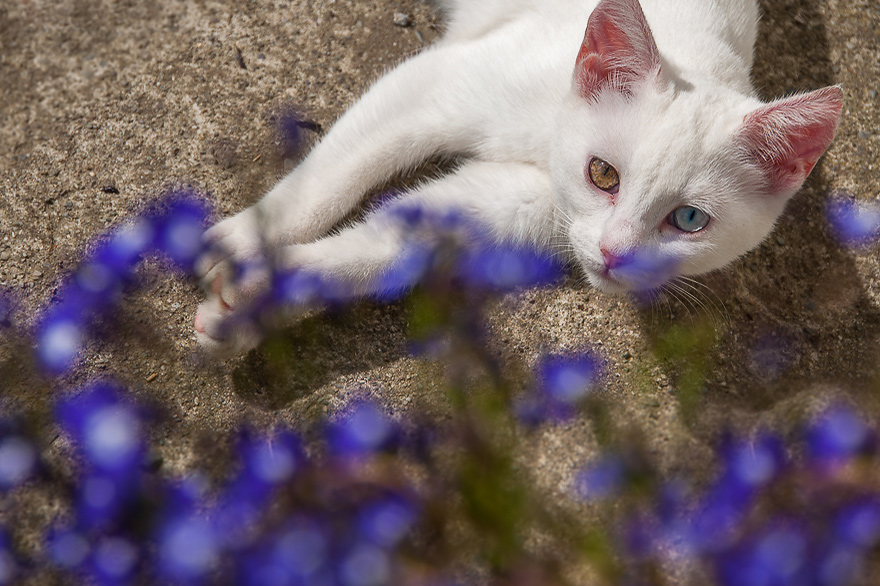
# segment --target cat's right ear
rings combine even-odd
[[[781,99],[765,105],[746,116],[737,134],[738,143],[745,148],[746,158],[757,163],[764,172],[769,188],[775,193],[790,193],[798,189],[812,170],[833,139],[843,107],[843,93],[839,86],[831,86],[822,89]]]
[[[651,31],[638,0],[601,0],[590,16],[584,40],[578,56],[574,79],[575,89],[583,98],[592,99],[601,91],[607,88],[629,95],[634,84],[649,75],[658,73],[660,68],[660,55]]]

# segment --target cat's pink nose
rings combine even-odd
[[[607,270],[611,270],[616,268],[624,263],[624,259],[621,257],[615,255],[606,249],[602,248],[601,252],[606,269]]]

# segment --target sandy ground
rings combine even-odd
[[[443,25],[430,5],[412,0],[190,0],[0,0],[0,283],[21,300],[16,320],[22,327],[75,265],[92,238],[177,181],[208,190],[221,215],[233,213],[256,201],[293,163],[279,157],[272,116],[293,105],[327,128],[383,71],[437,38]],[[764,0],[754,79],[764,98],[839,82],[845,91],[845,113],[835,142],[765,244],[727,270],[702,280],[710,290],[697,302],[668,301],[649,309],[592,291],[573,278],[557,288],[527,292],[503,300],[491,317],[492,342],[502,356],[534,362],[542,353],[591,345],[609,360],[606,400],[620,426],[639,430],[666,471],[698,470],[709,461],[711,444],[726,426],[747,431],[766,424],[791,434],[802,416],[843,395],[872,413],[880,413],[876,391],[880,358],[880,280],[876,250],[848,251],[834,243],[823,216],[827,192],[844,188],[863,201],[880,196],[877,163],[880,147],[880,6],[879,0]],[[93,376],[114,375],[142,399],[160,405],[171,417],[153,432],[163,470],[171,474],[210,464],[214,449],[243,420],[266,428],[282,422],[303,430],[314,417],[334,410],[355,392],[377,396],[397,415],[422,407],[440,419],[448,415],[445,399],[437,394],[437,367],[407,355],[405,304],[382,306],[364,303],[338,314],[313,317],[291,329],[290,375],[282,380],[267,374],[261,351],[219,364],[199,354],[191,326],[201,294],[194,284],[170,277],[150,263],[140,271],[142,288],[128,296],[114,326],[121,334],[90,347],[84,366],[74,377],[35,388],[10,375],[0,385],[7,410],[30,405],[48,392],[59,392]],[[580,421],[523,438],[521,458],[543,491],[566,500],[572,472],[596,453],[596,439],[588,422]],[[659,351],[672,328],[694,329],[708,314],[701,304],[723,307],[703,347],[678,361]],[[55,513],[51,499],[36,498],[14,514],[17,523],[41,524]],[[677,397],[690,367],[705,373],[705,383],[696,385],[696,407],[682,414]],[[15,361],[10,344],[0,342],[0,356],[8,365]],[[410,14],[413,27],[394,25],[394,12]]]

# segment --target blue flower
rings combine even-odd
[[[726,439],[720,450],[724,465],[722,473],[700,500],[690,520],[689,527],[683,530],[692,546],[698,549],[713,548],[719,549],[725,547],[733,537],[747,515],[760,491],[780,475],[786,463],[782,442],[775,435],[763,434],[752,440],[736,441]]]
[[[396,427],[390,418],[374,403],[366,401],[360,401],[349,408],[348,412],[337,421],[329,425],[327,431],[327,439],[331,450],[334,454],[342,456],[361,456],[368,455],[389,447],[396,435]]]
[[[291,520],[278,532],[257,544],[249,555],[242,556],[240,560],[239,579],[241,583],[255,586],[266,584],[301,584],[322,583],[319,578],[330,568],[330,543],[327,529],[315,520],[310,518],[300,517]]]
[[[725,471],[720,483],[727,485],[729,490],[736,490],[740,488],[744,490],[759,489],[778,477],[784,468],[786,459],[782,442],[778,437],[766,433],[751,441],[726,442],[721,451],[721,455],[725,464]]]
[[[810,583],[810,540],[801,528],[792,524],[780,523],[767,528],[758,535],[744,541],[734,549],[719,557],[716,567],[720,583],[726,586],[799,586]]]
[[[8,534],[5,529],[0,528],[0,586],[13,585],[20,576],[21,571],[15,554],[12,548],[11,541]]]
[[[834,524],[834,533],[840,542],[867,549],[872,548],[880,541],[880,496],[876,495],[869,498],[864,498],[847,505],[835,515]]]
[[[144,254],[150,251],[155,247],[156,239],[156,227],[149,217],[140,217],[112,231],[99,249],[92,255],[95,260],[119,273],[124,273],[131,270],[142,258]]]
[[[157,215],[154,221],[157,233],[156,244],[158,251],[168,256],[175,266],[188,273],[192,273],[197,259],[204,251],[204,246],[202,238],[210,212],[206,204],[191,193],[182,192],[173,194],[168,198],[167,208]]]
[[[40,364],[49,373],[53,375],[60,375],[69,369],[75,362],[85,342],[86,336],[86,321],[81,308],[68,303],[63,303],[52,309],[39,323],[37,331],[37,353]]]
[[[630,284],[633,289],[649,296],[656,290],[678,274],[679,260],[673,257],[662,256],[652,249],[645,248],[632,251],[619,258],[614,270],[614,275],[624,281]]]
[[[320,126],[316,123],[307,119],[291,109],[285,109],[277,116],[277,132],[280,139],[282,150],[282,155],[286,157],[293,157],[298,153],[302,145],[303,140],[302,131],[307,130],[316,131],[320,130]]]
[[[578,473],[575,482],[575,489],[578,496],[586,501],[592,501],[610,498],[621,492],[627,479],[627,470],[623,461],[619,456],[611,454],[603,457],[596,463]]]
[[[393,495],[368,504],[358,515],[357,522],[360,534],[368,541],[382,547],[389,548],[395,547],[415,524],[418,514],[416,508],[412,502],[400,495]]]
[[[863,575],[865,564],[864,552],[851,546],[836,544],[832,544],[820,552],[814,572],[817,586],[853,586],[864,582],[859,580]]]
[[[9,328],[12,324],[12,319],[13,305],[8,296],[0,292],[0,328]]]
[[[214,524],[208,519],[193,515],[170,518],[160,530],[157,542],[158,570],[159,574],[172,581],[192,584],[201,582],[207,578],[212,571],[218,567],[223,555],[222,538]]]
[[[874,436],[872,431],[861,417],[848,407],[840,405],[829,409],[807,428],[806,436],[809,453],[813,461],[821,465],[835,465],[844,463],[857,456],[862,454],[873,445]]]
[[[18,433],[0,433],[0,491],[12,489],[22,484],[34,476],[39,462],[38,450],[31,440]]]
[[[119,389],[109,383],[99,382],[91,385],[78,395],[61,400],[57,407],[57,416],[62,428],[70,434],[78,444],[90,466],[103,473],[114,476],[125,476],[140,465],[145,451],[142,417],[135,407],[123,399]]]
[[[91,574],[97,584],[111,586],[127,584],[131,583],[140,557],[140,553],[137,546],[129,539],[117,536],[104,536],[95,544],[90,565]]]
[[[77,493],[75,502],[77,523],[78,527],[91,529],[108,527],[119,521],[127,507],[136,497],[138,488],[134,482],[134,478],[123,477],[97,472],[91,472],[81,477],[76,488]]]
[[[392,302],[401,298],[420,282],[421,282],[430,269],[434,260],[434,252],[431,247],[414,244],[407,249],[396,262],[381,275],[371,287],[374,292],[372,296],[382,302]]]
[[[592,353],[586,353],[579,355],[572,356],[552,355],[546,356],[538,367],[541,393],[554,403],[573,406],[580,403],[592,393],[601,376],[602,365],[599,359]]]
[[[849,195],[842,191],[829,198],[826,210],[827,218],[835,236],[843,245],[853,247],[865,246],[875,243],[880,236],[880,208],[876,203],[870,204],[859,204]]]
[[[391,583],[393,566],[391,558],[387,552],[378,546],[368,543],[359,543],[350,549],[340,562],[338,572],[339,583],[343,586],[380,586]]]
[[[82,568],[91,554],[91,546],[86,535],[76,530],[61,526],[57,526],[51,529],[46,539],[48,555],[51,561],[56,565],[70,571],[76,571]]]
[[[488,288],[502,293],[517,289],[550,284],[559,280],[563,274],[562,266],[551,254],[523,245],[504,245],[487,242],[477,241],[463,253],[458,265],[457,272],[465,285],[477,288]]]
[[[248,432],[244,431],[241,435],[238,448],[242,469],[225,492],[217,516],[218,523],[224,523],[231,532],[254,518],[264,506],[276,488],[290,481],[305,463],[305,457],[298,437],[289,431],[284,431],[272,437],[255,438]]]
[[[595,391],[602,377],[602,363],[599,357],[590,351],[581,354],[567,355],[546,355],[537,366],[537,390],[519,401],[515,408],[518,418],[526,424],[535,425],[547,421],[563,421],[569,419],[575,415],[579,406]]]
[[[333,301],[349,297],[344,292],[344,288],[341,284],[335,283],[313,272],[301,270],[297,270],[279,274],[273,279],[273,289],[274,299],[277,304],[301,308],[317,306],[329,301]]]

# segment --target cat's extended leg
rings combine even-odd
[[[392,270],[432,237],[428,232],[410,233],[407,221],[402,221],[400,211],[417,207],[428,212],[438,214],[454,211],[479,224],[493,240],[546,248],[552,242],[555,226],[550,180],[546,172],[529,164],[471,162],[450,175],[422,186],[369,215],[366,220],[338,233],[310,243],[289,245],[278,251],[277,256],[283,269],[300,269],[346,285],[349,294],[370,295],[383,285],[382,276]],[[259,332],[254,323],[226,321],[236,308],[244,307],[266,289],[264,273],[244,283],[224,280],[220,273],[215,276],[213,294],[199,307],[196,324],[199,341],[207,350],[226,355],[244,352],[259,343]]]
[[[274,246],[312,241],[324,235],[347,214],[372,190],[380,186],[396,173],[414,166],[434,154],[467,152],[471,148],[464,130],[470,122],[453,114],[455,97],[443,79],[454,73],[463,56],[460,49],[440,46],[430,49],[403,63],[376,83],[335,125],[299,166],[272,189],[259,203],[211,228],[205,236],[214,249],[199,264],[199,272],[204,275],[227,256],[256,256],[264,245]]]

